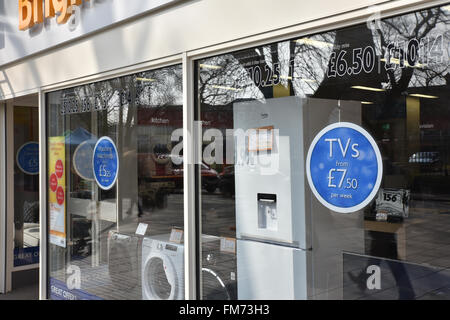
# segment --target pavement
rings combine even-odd
[[[20,271],[13,273],[13,287],[12,291],[5,294],[0,294],[0,300],[39,300],[39,283],[38,281],[39,277],[38,275],[39,269],[32,270]]]

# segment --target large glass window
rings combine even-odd
[[[49,276],[48,295],[52,299],[184,299],[183,200],[183,184],[182,155],[175,152],[182,141],[180,131],[182,127],[182,90],[181,67],[178,65],[53,92],[47,94],[47,152],[49,244]]]
[[[197,119],[202,123],[203,149],[200,179],[202,298],[207,299],[450,299],[450,178],[449,37],[450,12],[447,5],[350,27],[230,53],[197,61]]]

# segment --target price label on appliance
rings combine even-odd
[[[313,140],[308,152],[306,167],[308,181],[314,195],[324,206],[336,212],[347,213],[358,211],[371,202],[376,195],[381,183],[383,169],[381,155],[377,144],[368,132],[356,124],[345,122],[340,122],[328,126],[322,129]]]
[[[233,238],[229,238],[224,237],[220,238],[220,251],[225,252],[227,252],[235,254],[236,252],[236,239]]]
[[[169,241],[171,242],[178,243],[182,243],[183,239],[183,230],[174,228],[172,228]]]
[[[21,146],[18,151],[16,156],[16,160],[17,164],[21,171],[27,174],[31,175],[35,175],[39,173],[39,144],[35,142],[28,142]]]
[[[104,190],[108,190],[113,187],[117,179],[119,167],[119,162],[117,149],[114,143],[110,138],[105,136],[100,138],[97,142],[94,148],[93,155],[92,163],[93,173],[95,180],[100,188]]]

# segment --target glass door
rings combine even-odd
[[[39,160],[38,125],[38,108],[34,107],[20,107],[14,106],[14,154],[15,158],[14,169],[14,260],[14,268],[34,264],[39,264]]]
[[[39,152],[38,119],[38,103],[37,96],[33,95],[12,100],[7,103],[6,120],[6,220],[6,292],[13,290],[20,287],[33,285],[38,288],[39,246],[40,242],[39,235]]]

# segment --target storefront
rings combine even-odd
[[[10,263],[38,265],[40,299],[89,299],[150,300],[161,299],[450,299],[450,188],[450,149],[449,72],[450,4],[444,1],[318,1],[306,7],[297,1],[285,1],[282,6],[272,1],[159,1],[142,8],[131,0],[127,7],[115,1],[76,1],[69,14],[63,7],[50,7],[60,14],[47,16],[46,6],[39,12],[39,1],[19,1],[21,30],[17,18],[17,3],[4,7],[12,21],[0,26],[0,154],[0,211],[3,225],[0,231],[2,260],[0,272],[2,291],[8,291],[14,271],[28,269]],[[11,256],[24,257],[30,252],[40,263],[11,260]],[[37,229],[40,236],[29,237]]]

